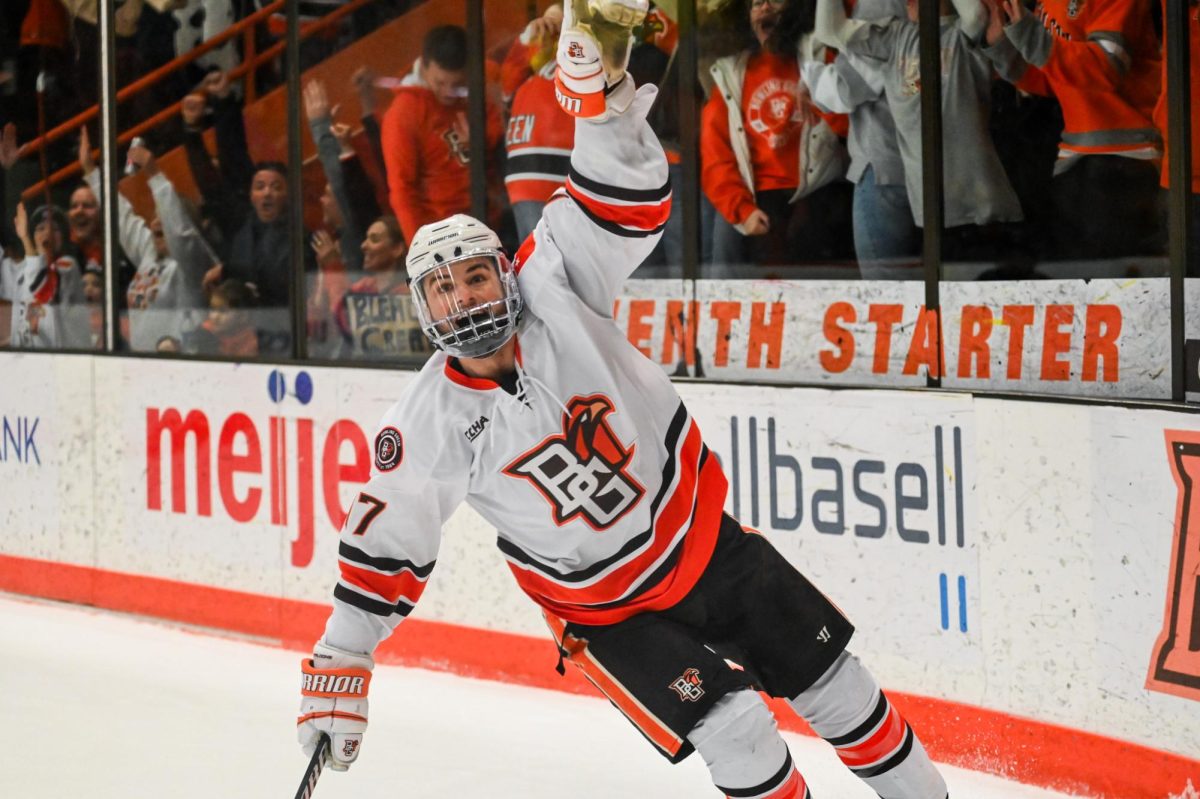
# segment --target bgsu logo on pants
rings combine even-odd
[[[610,527],[637,504],[646,491],[627,471],[636,448],[622,445],[608,422],[608,416],[616,411],[610,398],[600,394],[574,398],[567,403],[568,413],[563,415],[563,431],[548,438],[510,463],[503,471],[507,475],[529,480],[553,507],[555,522],[561,526],[580,516],[596,531]]]
[[[671,683],[670,687],[678,693],[681,701],[697,701],[705,694],[698,669],[689,667],[683,674]]]

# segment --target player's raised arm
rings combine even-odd
[[[632,41],[631,30],[646,14],[647,0],[577,0],[567,5],[557,56],[556,95],[562,108],[577,119],[568,180],[558,199],[547,205],[537,243],[560,250],[571,286],[596,311],[610,313],[612,300],[628,276],[655,247],[671,210],[671,189],[663,147],[645,119],[658,95],[656,86],[635,87],[633,79],[625,70]]]

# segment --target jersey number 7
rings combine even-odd
[[[368,508],[351,535],[359,536],[363,535],[374,521],[386,507],[387,503],[365,493],[360,493],[356,500],[356,504],[366,504]]]

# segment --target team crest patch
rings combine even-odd
[[[678,693],[681,701],[697,701],[705,694],[698,669],[689,667],[683,674],[671,683],[670,687]]]
[[[360,741],[355,739],[348,739],[344,741],[341,760],[349,760],[354,759],[358,748],[360,744]]]
[[[403,454],[403,444],[402,437],[399,431],[392,427],[385,427],[377,436],[375,442],[375,467],[383,473],[394,469],[400,464]]]
[[[583,397],[573,397],[567,404],[568,413],[563,415],[563,432],[549,437],[508,464],[502,471],[507,475],[528,480],[552,506],[556,524],[562,525],[580,517],[596,531],[607,529],[634,508],[646,490],[631,475],[629,469],[635,449],[622,443],[611,426],[608,417],[615,412],[614,403],[607,396],[596,394]]]

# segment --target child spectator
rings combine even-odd
[[[87,349],[90,344],[90,328],[84,300],[81,271],[77,259],[63,250],[67,240],[67,222],[61,208],[42,206],[28,216],[23,203],[18,203],[14,226],[24,249],[24,256],[20,261],[4,256],[0,261],[0,298],[11,302],[10,347],[37,349]]]
[[[469,212],[471,205],[469,162],[469,128],[466,116],[466,77],[467,45],[465,29],[454,25],[443,25],[431,29],[424,37],[421,55],[414,64],[413,71],[404,79],[384,117],[381,131],[391,206],[407,240],[412,237],[420,226],[459,212]],[[491,151],[499,144],[502,132],[502,120],[498,109],[489,101],[485,136],[487,151]]]
[[[725,241],[727,228],[718,225],[713,258],[720,263],[738,263],[743,245],[753,263],[777,265],[795,264],[798,260],[828,259],[850,255],[850,186],[844,182],[845,154],[831,121],[844,129],[845,119],[823,118],[800,87],[801,64],[826,61],[826,49],[813,37],[811,14],[806,18],[798,0],[751,0],[749,19],[758,48],[717,59],[710,69],[715,84],[701,116],[702,189],[717,210],[746,240]]]
[[[952,258],[972,253],[983,233],[978,226],[1022,220],[1021,207],[996,153],[989,132],[989,101],[993,67],[990,56],[977,44],[987,25],[987,15],[979,0],[942,0],[940,27],[943,125],[948,133],[943,142],[945,257]],[[910,205],[917,225],[924,227],[922,172],[919,0],[907,0],[907,19],[894,18],[877,24],[847,20],[841,0],[817,0],[817,35],[828,44],[885,65],[883,90],[894,116]]]
[[[250,309],[254,304],[254,292],[241,281],[227,278],[213,289],[210,296],[208,317],[197,329],[185,337],[185,350],[198,354],[250,357],[259,355],[258,338]]]

